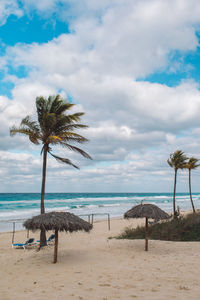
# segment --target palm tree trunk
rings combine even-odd
[[[47,154],[48,146],[46,145],[44,145],[43,152],[43,162],[42,179],[41,196],[41,214],[44,214],[45,212],[44,198],[45,192],[46,174],[47,158]],[[40,236],[40,247],[46,246],[47,245],[46,238],[46,233],[44,229],[41,229]]]
[[[194,213],[195,213],[194,202],[193,204],[191,189],[191,171],[189,168],[189,186],[190,198],[192,206],[193,212]]]
[[[174,183],[174,187],[173,200],[173,210],[174,218],[176,218],[177,217],[176,212],[176,205],[175,201],[176,187],[177,172],[177,169],[175,169]]]

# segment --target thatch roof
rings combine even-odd
[[[165,219],[169,218],[169,216],[165,211],[161,210],[158,206],[151,204],[141,204],[133,207],[124,214],[124,218],[144,218],[144,217],[158,220],[161,219]]]
[[[34,217],[25,221],[23,225],[25,226],[25,228],[33,231],[38,230],[45,229],[46,231],[50,230],[67,231],[71,232],[76,231],[83,230],[87,232],[91,230],[92,229],[92,225],[86,221],[71,213],[67,212],[50,212],[48,213],[42,214]]]

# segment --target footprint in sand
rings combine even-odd
[[[113,286],[113,288],[117,289],[121,289],[121,287],[119,286]]]
[[[136,288],[136,286],[132,284],[127,284],[123,287],[128,288]]]
[[[99,286],[108,287],[112,286],[111,285],[106,283],[104,284],[99,284]]]
[[[182,290],[190,290],[188,287],[184,286],[179,286],[179,288],[177,289]]]

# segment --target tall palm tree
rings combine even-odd
[[[190,198],[192,206],[193,212],[195,213],[194,203],[193,202],[191,190],[191,170],[194,169],[195,169],[200,166],[200,164],[198,164],[196,163],[200,160],[199,159],[192,157],[190,158],[189,158],[188,162],[187,162],[185,167],[188,169],[189,173],[189,186]]]
[[[169,166],[173,168],[175,173],[174,178],[174,184],[173,201],[173,212],[175,218],[177,215],[175,199],[176,189],[177,173],[178,169],[182,169],[185,168],[187,159],[188,159],[182,150],[178,150],[171,154],[170,153],[170,157],[167,161],[169,165]]]
[[[37,121],[33,120],[30,116],[25,117],[21,122],[20,127],[13,126],[10,130],[11,137],[12,136],[18,133],[28,136],[29,140],[36,145],[42,144],[41,154],[43,154],[42,182],[41,191],[41,214],[45,213],[44,197],[45,195],[46,171],[47,163],[47,153],[54,157],[58,161],[70,165],[78,169],[78,166],[74,165],[69,159],[60,157],[52,153],[50,146],[59,145],[68,149],[76,152],[87,158],[92,159],[89,155],[81,149],[71,144],[72,143],[83,143],[87,141],[86,138],[74,132],[77,129],[82,128],[86,128],[87,126],[79,123],[81,117],[85,114],[81,112],[70,114],[66,114],[74,105],[63,99],[62,99],[60,95],[50,96],[46,99],[43,97],[37,97],[36,99]],[[41,230],[40,237],[40,247],[46,245],[46,234],[44,230]]]

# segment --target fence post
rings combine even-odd
[[[108,228],[110,231],[110,214],[108,214]]]
[[[12,241],[12,245],[14,243],[14,239],[15,229],[15,222],[13,222],[13,230]]]

